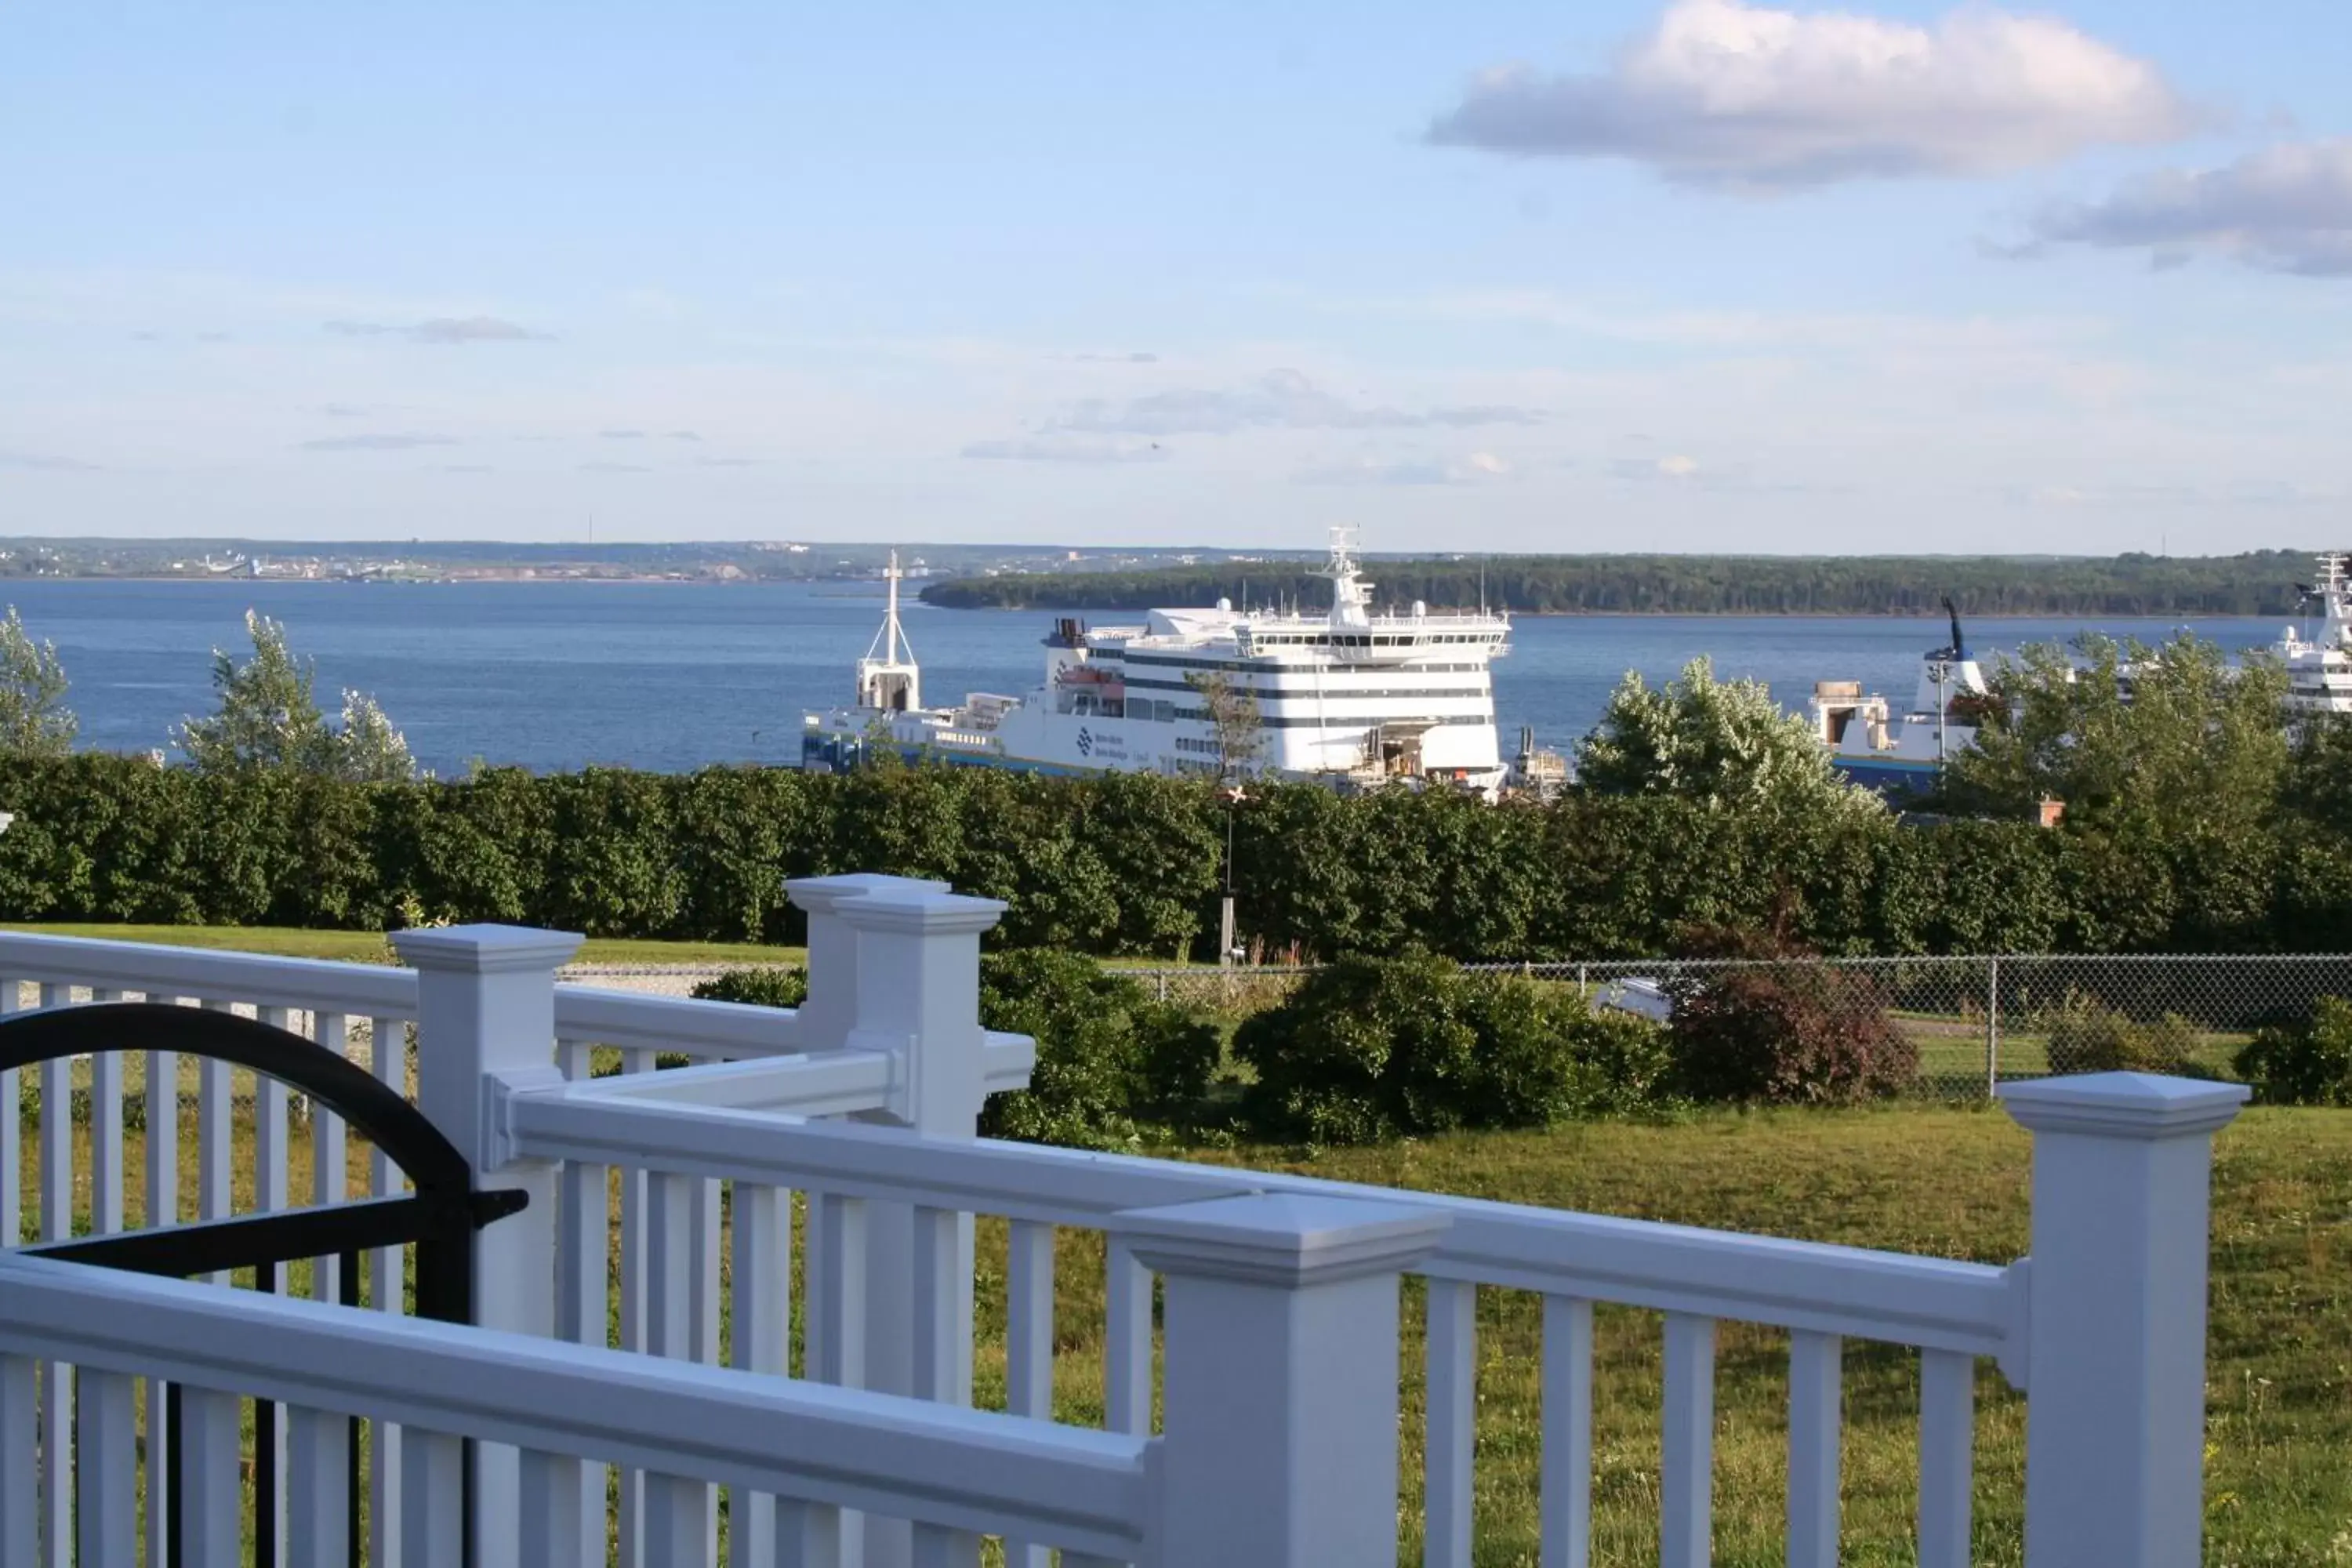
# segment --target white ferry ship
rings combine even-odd
[[[1500,752],[1488,667],[1507,650],[1507,615],[1433,613],[1418,601],[1404,612],[1375,613],[1357,563],[1355,530],[1334,529],[1330,558],[1320,574],[1333,584],[1327,613],[1237,611],[1223,599],[1213,608],[1150,609],[1142,624],[1089,628],[1072,617],[1058,620],[1046,638],[1044,681],[1024,697],[974,692],[954,708],[922,707],[919,668],[898,620],[897,557],[891,557],[886,619],[856,670],[855,706],[804,714],[802,766],[821,772],[850,768],[880,746],[908,757],[1055,773],[1136,771],[1217,774],[1230,771],[1363,785],[1400,781],[1496,794],[1509,773]],[[1213,719],[1207,688],[1224,707],[1224,722]],[[1241,705],[1255,707],[1255,721],[1235,718]]]
[[[2352,576],[2347,576],[2352,555],[2331,552],[2317,556],[2317,582],[2303,588],[2305,602],[2317,605],[2320,623],[2315,635],[2305,635],[2292,624],[2285,627],[2273,649],[2289,675],[2287,703],[2290,715],[2352,712]]]
[[[1860,681],[1818,680],[1807,713],[1817,736],[1838,765],[1854,783],[1892,795],[1916,794],[1933,787],[1946,759],[1974,742],[1975,713],[1990,691],[1979,661],[1969,651],[1957,612],[1947,598],[1951,644],[1925,654],[1911,706],[1897,714],[1885,696],[1864,693]]]

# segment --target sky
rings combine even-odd
[[[954,540],[1307,547],[1347,522],[1375,550],[2208,552],[2340,544],[2352,523],[2351,6],[2339,0],[2246,0],[2231,6],[2076,0],[2032,10],[1872,0],[1847,10],[1704,0],[904,5],[543,2],[376,6],[78,2],[0,8],[0,533],[343,538]]]

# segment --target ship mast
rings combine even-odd
[[[891,551],[884,575],[887,585],[887,615],[866,654],[856,665],[857,701],[860,708],[901,711],[920,707],[919,669],[899,620],[898,586],[903,575],[896,550]]]

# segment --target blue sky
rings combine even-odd
[[[1311,545],[1333,521],[1361,523],[1373,549],[2207,550],[2337,543],[2352,520],[2352,5],[2257,0],[2227,8],[2087,1],[2028,12],[1884,1],[1844,11],[1700,0],[1671,4],[786,5],[91,4],[0,19],[0,532],[564,539],[792,537]]]

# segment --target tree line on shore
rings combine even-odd
[[[2224,557],[2170,558],[2134,552],[2112,558],[1702,556],[1654,554],[1374,560],[1365,565],[1385,604],[1462,607],[1478,604],[1528,614],[1932,615],[1947,595],[1969,615],[2138,616],[2289,616],[2296,611],[2311,560],[2304,552],[2267,551]],[[1133,610],[1171,605],[1328,603],[1329,588],[1309,562],[1228,562],[1150,570],[1002,574],[931,583],[920,591],[924,602],[944,607]]]

